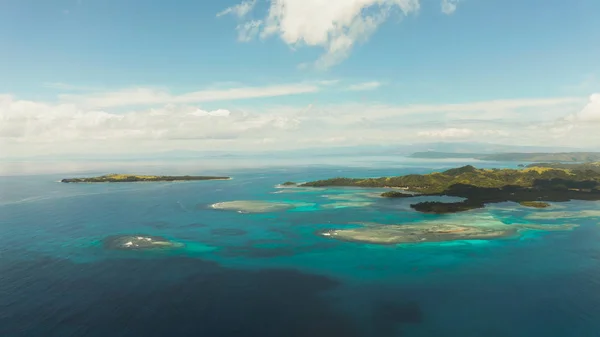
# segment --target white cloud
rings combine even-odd
[[[441,3],[442,11],[443,13],[449,15],[453,14],[456,10],[457,9],[457,5],[460,0],[442,0],[442,5]]]
[[[61,102],[75,104],[81,106],[97,108],[103,108],[125,106],[166,104],[183,104],[232,100],[273,97],[300,94],[313,93],[319,91],[320,87],[314,84],[286,84],[261,87],[245,87],[222,89],[212,89],[192,92],[178,95],[174,95],[165,90],[150,88],[134,88],[111,92],[96,93],[83,95],[59,95]]]
[[[270,6],[266,17],[259,21],[248,21],[237,26],[238,38],[243,41],[247,41],[253,37],[259,35],[263,38],[277,36],[291,47],[305,46],[320,47],[326,52],[316,61],[315,66],[319,68],[327,68],[339,63],[348,57],[350,52],[355,45],[368,39],[377,29],[384,22],[392,15],[396,13],[403,16],[418,12],[421,0],[275,0],[270,0]],[[243,15],[236,14],[239,18],[248,14],[254,7],[254,2],[244,1],[237,6],[229,8],[218,14],[231,13],[238,13],[238,7]],[[443,0],[442,9],[445,13],[450,14],[456,10],[457,0]]]
[[[259,33],[262,22],[261,20],[252,20],[254,21],[249,21],[241,24],[237,26],[238,36],[238,40],[242,42],[249,42]]]
[[[240,18],[246,17],[245,16],[249,13],[250,13],[255,6],[257,2],[257,0],[244,0],[243,2],[237,5],[228,8],[218,13],[217,16],[218,17],[225,15],[231,14],[235,15]]]
[[[466,138],[471,136],[475,134],[474,130],[463,128],[447,128],[447,129],[427,131],[421,131],[416,134],[421,137],[438,138],[444,139],[449,138]]]
[[[9,96],[0,96],[0,139],[17,144],[55,144],[67,150],[83,142],[102,142],[107,141],[119,143],[119,148],[126,148],[138,142],[158,140],[165,142],[162,146],[169,147],[169,141],[186,139],[190,140],[241,139],[247,141],[258,137],[263,138],[266,133],[275,135],[282,130],[292,130],[298,126],[298,121],[293,118],[270,113],[249,115],[224,109],[209,111],[186,105],[167,105],[157,108],[119,113],[81,108],[72,104],[50,104],[19,100]]]
[[[231,114],[230,110],[220,109],[213,111],[207,111],[200,109],[195,110],[197,111],[191,112],[190,111],[190,115],[195,116],[199,116],[204,117],[202,116],[223,117],[229,117]]]
[[[569,116],[565,119],[571,122],[600,122],[600,93],[597,93],[590,96],[588,104],[580,111],[577,113]]]
[[[0,156],[33,155],[65,153],[83,153],[155,151],[179,149],[214,150],[288,149],[311,146],[386,144],[439,140],[481,140],[507,143],[557,145],[600,145],[600,136],[597,131],[597,124],[583,123],[573,126],[567,123],[544,126],[538,121],[552,122],[546,111],[555,109],[587,111],[581,99],[569,98],[502,100],[456,104],[400,105],[347,104],[288,106],[247,107],[242,110],[232,108],[230,103],[223,103],[221,109],[204,109],[191,103],[173,102],[172,96],[166,95],[169,99],[154,99],[159,103],[152,107],[112,111],[107,107],[91,107],[90,98],[52,103],[21,100],[9,95],[0,95]],[[103,105],[120,106],[124,103],[115,99]],[[143,93],[135,97],[135,102],[145,102]],[[488,113],[496,114],[499,120],[485,118]],[[537,122],[541,126],[532,128],[528,120]]]
[[[370,81],[372,82],[368,82],[360,83],[348,86],[347,90],[352,91],[363,91],[374,90],[378,88],[382,85],[382,83],[375,81]]]

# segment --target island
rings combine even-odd
[[[167,249],[180,248],[184,246],[183,244],[171,241],[163,237],[140,234],[134,235],[115,235],[106,237],[103,241],[103,245],[105,249],[114,250],[146,250]]]
[[[578,226],[573,224],[557,225],[538,225],[534,224],[510,225],[501,224],[483,225],[466,225],[455,223],[433,222],[426,222],[415,224],[359,224],[357,228],[319,230],[316,235],[341,241],[385,245],[407,244],[475,240],[488,240],[519,237],[523,231],[529,230],[550,231],[562,231],[571,230]]]
[[[230,177],[216,176],[192,176],[188,175],[182,176],[166,176],[146,175],[124,174],[108,174],[103,176],[82,178],[72,178],[62,179],[61,182],[66,183],[103,183],[126,182],[164,182],[187,181],[216,180],[226,180],[231,179]]]
[[[387,198],[404,198],[413,197],[414,195],[401,192],[397,191],[389,191],[381,194],[382,197]]]
[[[462,212],[470,210],[477,209],[485,207],[485,204],[480,201],[467,200],[460,202],[442,202],[434,201],[436,202],[427,201],[409,205],[409,206],[419,212],[426,213],[438,214],[455,213]]]
[[[264,213],[284,211],[293,209],[297,206],[293,203],[290,203],[274,201],[252,200],[239,200],[233,201],[219,202],[211,205],[210,208],[217,210],[231,211],[235,211],[239,213]]]
[[[522,201],[521,203],[520,201],[520,205],[527,207],[536,208],[546,208],[551,206],[551,205],[545,202],[531,201]]]
[[[426,152],[417,152],[410,155],[411,158],[430,159],[476,159],[486,161],[502,161],[535,162],[545,162],[562,163],[567,162],[578,163],[600,161],[600,152],[571,152],[549,153],[459,153],[429,151]]]
[[[464,198],[463,201],[450,203],[426,201],[410,205],[417,211],[428,213],[456,213],[481,208],[490,203],[513,202],[541,206],[543,204],[534,204],[530,202],[562,202],[572,200],[600,200],[600,172],[588,170],[574,170],[561,168],[541,167],[530,167],[522,169],[478,169],[471,165],[428,174],[411,174],[402,176],[359,179],[347,178],[343,177],[309,182],[299,185],[303,187],[340,187],[399,188],[419,196],[448,196]],[[387,192],[381,196],[385,197],[396,196],[395,190],[393,193]],[[399,197],[411,197],[406,194]]]
[[[358,228],[344,229],[325,230],[318,233],[319,235],[342,241],[388,245],[403,243],[412,243],[439,242],[461,240],[494,239],[517,236],[517,231],[516,227],[511,228],[507,226],[496,228],[492,228],[441,223],[432,223],[430,224],[411,224],[391,225],[369,224],[364,225]]]
[[[297,184],[297,183],[289,181],[286,181],[288,182],[284,182],[284,183],[280,185],[285,186],[296,186]]]

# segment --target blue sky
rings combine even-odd
[[[155,1],[129,0],[5,0],[0,3],[0,44],[3,50],[0,65],[0,94],[5,98],[0,107],[0,142],[13,154],[21,151],[34,155],[57,144],[125,142],[141,150],[155,149],[158,142],[164,149],[239,149],[250,143],[267,148],[283,142],[293,147],[415,141],[489,139],[507,143],[519,137],[531,144],[591,142],[593,146],[600,145],[600,138],[572,138],[569,133],[580,135],[600,114],[599,99],[592,94],[600,91],[600,1],[592,0],[384,0],[382,7],[372,0]],[[180,124],[168,124],[154,115],[171,116]],[[359,132],[365,136],[360,141],[350,136]],[[83,151],[76,145],[68,151]]]

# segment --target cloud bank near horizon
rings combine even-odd
[[[280,86],[243,87],[219,90],[213,89],[175,95],[163,90],[145,88],[118,90],[113,92],[60,95],[55,103],[22,99],[9,95],[0,95],[0,157],[34,156],[45,154],[84,153],[125,153],[176,150],[283,150],[301,148],[364,145],[385,145],[440,141],[482,141],[518,145],[548,145],[582,147],[600,146],[600,94],[591,95],[588,99],[577,97],[499,100],[445,104],[423,104],[403,105],[366,103],[281,105],[232,105],[235,99],[309,94],[321,90],[374,90],[381,84],[375,81],[349,84],[331,80],[310,84],[288,84]],[[207,109],[198,104],[206,101],[221,102],[218,109]]]

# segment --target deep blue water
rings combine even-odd
[[[565,337],[600,336],[600,217],[589,215],[569,219],[553,218],[532,220],[531,213],[599,210],[597,202],[573,202],[558,204],[555,210],[529,210],[513,204],[500,204],[460,216],[465,223],[486,219],[506,223],[579,224],[573,231],[531,231],[520,238],[486,241],[468,241],[440,244],[381,246],[334,241],[314,234],[319,229],[343,227],[352,222],[405,223],[444,218],[410,211],[408,200],[375,200],[363,194],[370,191],[347,189],[284,190],[274,186],[287,180],[302,181],[339,176],[374,176],[429,172],[431,167],[411,168],[288,168],[217,172],[234,176],[234,180],[179,183],[87,184],[57,184],[62,175],[0,177],[0,336],[328,336],[408,336]],[[138,233],[163,236],[186,244],[185,249],[166,251],[109,251],[100,242],[108,235]],[[211,209],[212,203],[235,200],[264,200],[296,203],[302,207],[280,212],[248,214]],[[369,206],[361,206],[355,203],[374,202]]]

